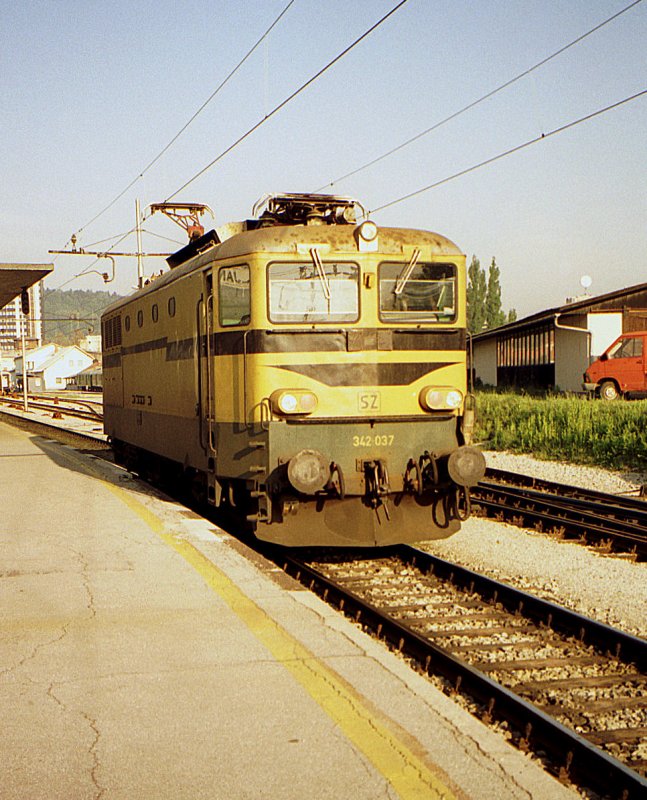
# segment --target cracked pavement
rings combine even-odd
[[[208,522],[186,517],[180,508],[111,465],[0,422],[0,494],[4,520],[14,521],[0,536],[0,797],[4,800],[131,800],[135,798],[253,798],[352,797],[356,800],[402,797],[358,741],[351,741],[322,704],[316,685],[295,681],[288,660],[303,662],[302,648],[307,647],[306,674],[324,671],[332,688],[349,685],[371,726],[390,731],[402,753],[411,753],[450,786],[451,792],[423,796],[492,799],[572,800],[574,795],[453,705],[394,656],[304,590],[285,587]],[[168,536],[187,543],[226,574],[254,604],[268,630],[299,644],[278,658],[231,606],[168,542]]]

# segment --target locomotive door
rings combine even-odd
[[[215,385],[214,350],[215,341],[214,328],[213,282],[211,272],[204,272],[203,277],[203,292],[198,305],[198,395],[199,399],[198,410],[201,447],[208,457],[210,470],[214,467],[213,460],[216,455],[215,430]]]
[[[121,313],[102,321],[103,365],[103,395],[105,408],[112,406],[122,411],[126,408],[124,392],[123,369],[124,354],[122,348],[122,324]],[[115,435],[113,430],[107,431],[111,435]]]

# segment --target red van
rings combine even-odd
[[[644,356],[647,351],[647,331],[637,331],[623,334],[616,339],[599,358],[592,363],[584,374],[584,389],[594,393],[604,400],[614,400],[624,395],[635,394],[644,395],[647,391],[647,363]]]

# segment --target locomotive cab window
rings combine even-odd
[[[379,292],[380,316],[383,321],[415,322],[422,321],[453,322],[456,318],[457,271],[455,264],[414,263],[413,259],[409,262],[383,262],[379,267]]]
[[[250,303],[250,271],[248,265],[239,265],[237,266],[224,267],[219,270],[218,284],[219,298],[219,317],[220,325],[224,327],[231,326],[245,325],[249,324],[251,308]]]
[[[298,263],[272,263],[268,269],[268,290],[269,318],[274,323],[351,322],[357,321],[359,317],[359,266],[353,263],[323,262],[315,255],[310,261]]]

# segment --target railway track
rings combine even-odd
[[[104,434],[80,430],[49,422],[45,419],[21,414],[15,414],[9,409],[7,413],[3,413],[6,406],[0,405],[0,419],[10,424],[71,446],[75,446],[82,450],[95,450],[99,456],[113,462],[112,452]]]
[[[550,769],[605,796],[630,800],[647,796],[647,642],[407,546],[371,552],[334,551],[328,556],[292,557],[288,551],[255,542],[253,546],[295,577],[411,659],[427,674],[439,676],[449,691],[470,696],[482,718],[509,728],[519,745],[548,760]],[[52,438],[60,438],[66,431],[19,418],[16,422],[51,431]],[[77,431],[69,431],[68,440],[94,441],[95,446],[105,451],[106,444]]]
[[[71,401],[75,405],[70,405],[70,400],[62,403],[56,398],[48,398],[41,396],[28,396],[28,408],[51,413],[53,418],[58,419],[68,417],[99,422],[103,420],[103,414],[95,408],[91,402],[75,400]],[[0,396],[0,405],[22,411],[23,405],[22,396]]]
[[[413,660],[427,674],[441,676],[450,691],[464,693],[477,703],[485,721],[496,720],[513,731],[518,745],[548,759],[550,767],[562,777],[607,796],[629,800],[647,797],[647,642],[410,547],[398,547],[376,554],[336,552],[326,556],[295,557],[274,551],[272,558],[289,573]]]
[[[625,553],[639,560],[647,560],[647,502],[641,498],[608,494],[544,481],[513,473],[489,469],[484,480],[471,490],[472,502],[487,516],[558,536],[574,538],[608,552]]]

